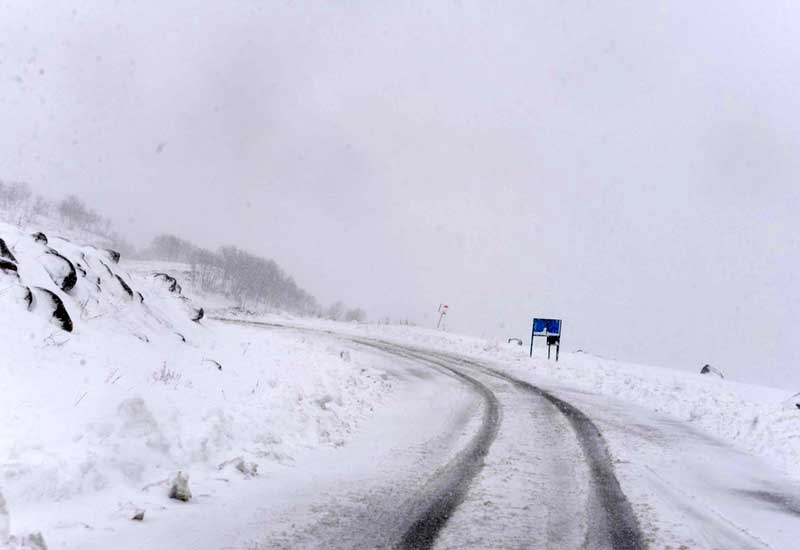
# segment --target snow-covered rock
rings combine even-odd
[[[6,260],[15,263],[17,262],[16,258],[10,250],[3,239],[0,237],[0,259]]]
[[[41,263],[55,284],[63,291],[69,293],[77,283],[77,273],[74,264],[68,259],[53,249],[47,249],[39,258]]]
[[[66,332],[72,332],[74,327],[73,321],[60,297],[52,291],[45,288],[37,287],[31,287],[30,291],[33,297],[30,309],[45,319],[49,320],[53,324]]]
[[[170,479],[169,486],[169,498],[186,502],[192,499],[192,494],[188,484],[188,476],[179,471]]]

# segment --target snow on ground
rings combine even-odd
[[[47,244],[14,226],[0,223],[0,235],[12,256],[0,277],[0,388],[0,538],[42,532],[51,548],[89,548],[87,541],[149,540],[156,548],[177,524],[188,529],[215,513],[215,527],[229,505],[238,502],[236,513],[224,519],[230,529],[246,506],[268,497],[270,487],[284,486],[280,494],[291,494],[291,484],[305,477],[301,464],[322,468],[336,458],[335,450],[353,440],[369,441],[379,416],[408,404],[409,388],[393,385],[390,362],[326,337],[223,323],[208,316],[235,317],[233,305],[221,297],[204,295],[192,288],[188,265],[115,260],[114,253],[85,244],[84,235],[48,236]],[[633,415],[636,407],[663,415],[724,440],[800,479],[800,414],[790,396],[795,392],[740,384],[715,377],[606,360],[582,353],[564,353],[557,364],[538,355],[529,360],[526,347],[407,326],[337,323],[273,314],[246,318],[333,331],[457,353],[492,362],[516,376],[544,386],[571,399],[580,399],[581,391],[604,397],[606,410],[586,397],[585,404],[612,420],[610,402]],[[188,475],[194,501],[188,505],[167,498],[168,480],[179,471]],[[71,333],[54,317],[53,295],[61,301],[73,322]],[[130,518],[143,509],[147,519],[140,530]],[[625,440],[610,434],[611,450]],[[211,536],[209,530],[196,529],[196,538]],[[195,323],[200,307],[206,308],[206,316]],[[175,277],[178,288],[160,272]],[[316,483],[300,483],[307,490]]]
[[[546,350],[540,343],[531,360],[528,347],[411,326],[366,324],[362,325],[312,321],[274,315],[264,319],[271,322],[326,328],[431,349],[446,350],[498,364],[515,376],[556,390],[560,387],[605,395],[684,422],[731,443],[742,450],[762,458],[794,479],[800,479],[800,411],[795,405],[800,399],[792,399],[798,388],[780,389],[738,383],[711,375],[694,374],[672,369],[632,364],[604,359],[585,353],[562,353],[558,362],[546,360]]]
[[[120,529],[142,508],[148,521],[167,521],[181,503],[167,499],[167,480],[180,471],[189,476],[189,486],[196,499],[215,493],[212,487],[221,483],[245,484],[260,471],[291,462],[295,454],[309,448],[341,446],[392,389],[373,359],[331,343],[205,320],[194,322],[199,306],[179,293],[167,280],[142,271],[130,273],[109,252],[50,234],[46,243],[13,226],[0,223],[0,235],[14,259],[4,274],[0,297],[0,384],[3,398],[0,408],[0,495],[0,538],[42,532],[50,547],[85,547],[81,542],[90,533]],[[30,304],[23,289],[41,287],[59,298],[74,324],[70,332],[52,316],[52,304],[36,295]],[[76,280],[64,285],[70,262],[75,269]]]

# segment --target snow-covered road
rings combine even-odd
[[[336,452],[335,466],[307,481],[299,492],[308,496],[285,510],[272,510],[273,525],[247,542],[251,548],[633,548],[794,548],[800,528],[800,487],[767,465],[686,424],[605,397],[562,387],[544,389],[505,373],[501,367],[447,353],[359,337],[317,332],[317,337],[345,340],[352,346],[395,357],[398,378],[408,382],[405,406],[379,414],[358,440]],[[264,328],[299,330],[278,326]]]
[[[327,334],[319,337],[345,338],[351,345],[392,356],[398,361],[398,377],[414,377],[429,398],[404,405],[399,419],[383,419],[366,447],[357,441],[338,451],[338,461],[348,466],[331,472],[325,485],[331,490],[305,503],[305,510],[287,510],[283,524],[292,524],[277,536],[274,528],[254,547],[375,548],[596,548],[634,549],[645,547],[636,519],[615,477],[613,465],[599,432],[588,418],[572,406],[523,381],[461,357],[369,339]],[[401,428],[400,434],[386,427]],[[302,527],[298,518],[308,518]]]
[[[645,527],[655,540],[676,548],[733,549],[790,549],[800,547],[800,486],[761,460],[699,430],[690,424],[644,410],[628,403],[562,388],[556,392],[590,414],[609,442],[616,458],[618,476]]]

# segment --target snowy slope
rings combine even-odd
[[[232,485],[244,483],[259,471],[290,462],[300,449],[340,446],[389,391],[389,385],[372,362],[330,346],[197,319],[200,306],[187,299],[170,279],[147,272],[128,273],[111,252],[69,239],[47,235],[47,243],[13,226],[0,223],[0,235],[13,259],[4,275],[0,311],[0,388],[4,397],[0,409],[0,492],[6,501],[0,512],[0,528],[9,517],[11,529],[0,529],[0,539],[41,531],[51,547],[79,547],[89,531],[115,529],[143,508],[149,520],[168,519],[178,503],[167,498],[167,479],[180,471],[189,475],[189,486],[197,497],[211,494],[222,478]],[[71,328],[54,317],[50,293],[59,299],[72,322]],[[27,288],[32,289],[33,300],[27,300]]]

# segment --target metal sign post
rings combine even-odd
[[[560,340],[562,325],[562,320],[558,319],[544,319],[534,318],[532,326],[530,349],[530,356],[532,357],[535,337],[545,337],[548,350],[548,359],[550,359],[551,351],[551,346],[556,345],[556,361],[558,361],[560,348]]]
[[[449,307],[447,304],[440,304],[439,307],[438,311],[440,315],[437,324],[437,329],[439,329],[442,325],[443,320],[446,315],[448,311]]]

